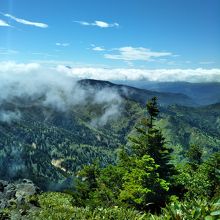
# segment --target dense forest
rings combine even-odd
[[[144,107],[128,98],[123,104],[130,110],[122,113],[120,117],[103,126],[102,132],[97,127],[93,127],[88,123],[94,114],[98,114],[91,103],[84,107],[84,113],[76,108],[71,120],[65,119],[69,123],[65,123],[66,129],[58,129],[64,119],[57,113],[52,113],[47,109],[50,116],[47,123],[40,123],[44,116],[39,114],[38,119],[33,120],[29,114],[39,110],[38,108],[26,110],[28,120],[14,124],[15,130],[8,128],[11,134],[6,137],[1,134],[8,146],[12,143],[18,143],[18,139],[11,140],[15,135],[23,138],[19,148],[2,149],[1,156],[15,162],[19,165],[15,170],[7,169],[2,158],[1,175],[6,177],[9,170],[11,179],[30,178],[45,191],[27,197],[21,202],[14,202],[1,210],[0,219],[9,219],[14,215],[18,219],[199,219],[214,220],[220,218],[220,183],[219,122],[219,104],[198,108],[178,106],[176,105],[165,107],[158,105],[157,98],[153,97]],[[56,186],[54,184],[56,180],[61,180],[66,176],[66,180]],[[205,115],[207,121],[199,120],[199,115]],[[78,131],[79,135],[74,134],[73,129]],[[13,160],[17,155],[20,154],[20,158]],[[7,129],[5,123],[1,129]],[[25,160],[25,164],[18,163]],[[48,125],[53,121],[53,126]],[[82,142],[80,135],[84,137]]]

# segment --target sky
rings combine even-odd
[[[152,80],[174,81],[178,80],[195,81],[220,81],[220,0],[214,0],[0,0],[0,72],[4,70],[19,69],[23,64],[23,68],[28,68],[32,65],[43,67],[52,67],[59,71],[91,78],[106,79],[140,79],[145,78]]]

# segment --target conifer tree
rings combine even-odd
[[[93,164],[84,166],[83,169],[78,172],[78,178],[76,184],[76,192],[73,197],[73,202],[79,206],[83,206],[87,205],[90,201],[91,194],[96,190],[98,186],[97,179],[99,177],[100,171],[100,167],[98,162],[96,160]]]
[[[123,178],[124,181],[120,195],[120,199],[131,205],[132,205],[139,209],[156,209],[165,205],[166,202],[169,195],[169,188],[171,184],[171,179],[174,173],[174,166],[170,163],[171,159],[171,152],[173,151],[165,146],[165,139],[162,134],[160,130],[155,126],[155,121],[159,113],[159,110],[157,106],[157,100],[155,96],[148,102],[146,106],[148,114],[148,117],[143,118],[138,126],[136,126],[136,135],[131,137],[130,138],[131,145],[132,151],[130,155],[130,162],[128,159],[127,166],[128,166]]]
[[[155,164],[159,165],[158,172],[161,178],[165,179],[166,180],[170,180],[170,178],[174,173],[174,166],[170,163],[171,159],[171,157],[172,149],[167,147],[165,144],[165,139],[162,134],[160,130],[155,126],[155,121],[157,117],[159,114],[159,110],[157,106],[157,98],[153,97],[147,104],[146,106],[149,117],[147,119],[147,117],[141,120],[140,125],[136,126],[137,136],[135,137],[130,137],[130,141],[131,141],[134,152],[138,157],[141,157],[145,155],[148,155],[154,159],[155,163]]]

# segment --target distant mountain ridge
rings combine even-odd
[[[179,82],[162,82],[142,81],[115,81],[115,83],[117,83],[132,86],[143,89],[152,90],[159,92],[164,92],[179,93],[184,94],[191,98],[193,102],[199,105],[208,105],[220,102],[220,82],[203,82],[199,83]]]
[[[103,81],[91,79],[84,79],[77,82],[82,86],[85,87],[91,87],[99,89],[108,88],[114,89],[116,91],[124,98],[130,99],[140,103],[143,105],[145,105],[147,101],[148,100],[155,96],[160,100],[160,104],[163,105],[169,105],[176,104],[188,106],[192,106],[196,105],[191,98],[186,95],[180,93],[164,92],[159,92],[151,90],[143,89],[138,88],[126,85],[119,84],[115,84],[108,81]]]

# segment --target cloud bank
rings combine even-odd
[[[16,17],[10,14],[4,14],[4,16],[9,18],[17,22],[22,24],[27,25],[33,26],[41,28],[47,28],[48,26],[47,24],[38,22],[34,22],[19,18]]]
[[[104,68],[68,68],[62,65],[56,67],[57,71],[61,73],[66,73],[74,77],[83,78],[88,78],[100,80],[144,80],[148,81],[169,82],[181,81],[192,82],[220,82],[220,69],[205,69],[201,68],[193,69],[141,69],[129,68],[131,69],[123,68],[108,69]]]
[[[54,81],[59,81],[60,77],[67,79],[67,86],[70,78],[69,77],[75,81],[79,79],[84,79],[111,80],[145,80],[149,81],[170,82],[178,81],[195,82],[220,82],[220,69],[216,68],[208,69],[203,68],[189,69],[149,69],[127,68],[114,68],[110,69],[106,68],[82,67],[78,67],[76,68],[68,66],[62,65],[58,65],[54,67],[47,67],[43,64],[35,63],[20,63],[12,62],[6,61],[8,62],[0,62],[0,85],[4,84],[4,79],[10,78],[11,81],[15,81],[17,77],[26,77],[30,75],[34,76],[33,81],[39,76],[45,77],[45,84],[49,83],[50,84]]]
[[[204,69],[202,68],[192,69],[136,69],[132,68],[128,69],[119,68],[115,69],[97,68],[73,68],[62,65],[52,67],[37,63],[26,63],[4,62],[0,62],[0,121],[10,123],[23,117],[22,114],[17,109],[13,110],[9,109],[3,107],[3,103],[14,103],[18,100],[25,100],[29,103],[33,103],[56,109],[56,110],[64,112],[76,105],[83,105],[89,101],[96,105],[103,104],[102,115],[95,118],[91,122],[92,125],[97,126],[105,125],[110,118],[118,118],[121,107],[121,99],[117,92],[109,89],[103,89],[99,91],[93,88],[83,87],[79,86],[77,80],[87,78],[101,80],[140,80],[164,82],[184,81],[191,82],[220,82],[220,69]]]
[[[118,27],[119,27],[119,24],[115,22],[116,23],[108,23],[104,21],[101,21],[97,20],[93,22],[81,21],[75,21],[73,22],[78,23],[84,26],[96,26],[102,28]]]

